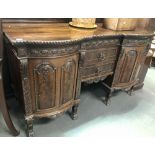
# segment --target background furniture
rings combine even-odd
[[[137,18],[105,18],[104,21],[103,26],[108,29],[115,30],[135,30],[135,29],[137,25]]]
[[[4,93],[3,78],[3,39],[2,35],[3,37],[2,28],[2,21],[0,18],[0,109],[3,115],[5,121],[8,127],[11,132],[12,135],[17,136],[19,133],[15,128],[10,117],[6,102]]]
[[[43,117],[55,117],[71,109],[72,109],[71,115],[73,119],[77,119],[77,110],[80,99],[80,90],[82,82],[90,83],[102,81],[104,80],[104,84],[107,95],[105,99],[106,105],[114,89],[124,89],[130,92],[132,91],[133,87],[138,81],[138,75],[140,70],[144,63],[153,34],[150,32],[145,30],[127,31],[114,31],[103,29],[102,24],[98,24],[97,29],[89,30],[70,27],[68,24],[62,23],[28,22],[30,23],[4,23],[5,44],[9,67],[11,83],[15,91],[16,96],[21,104],[22,103],[27,124],[27,136],[33,136],[33,119]]]

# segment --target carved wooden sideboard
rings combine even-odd
[[[33,118],[44,117],[55,117],[72,108],[71,115],[73,119],[77,119],[77,110],[80,99],[81,82],[85,82],[89,83],[102,81],[105,87],[107,94],[105,102],[107,104],[113,90],[118,89],[132,90],[133,86],[138,82],[138,74],[140,69],[144,62],[152,36],[152,32],[143,30],[131,31],[115,31],[103,29],[101,25],[98,25],[97,29],[88,30],[75,28],[71,27],[67,24],[61,23],[29,23],[25,24],[13,23],[4,24],[6,50],[10,72],[12,86],[13,86],[16,95],[20,103],[23,103],[27,125],[27,130],[28,136],[33,136]]]

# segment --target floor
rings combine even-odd
[[[101,85],[90,85],[82,87],[81,100],[78,112],[78,120],[72,120],[67,113],[55,119],[48,119],[46,118],[39,120],[34,121],[34,129],[36,137],[91,137],[123,137],[151,137],[155,136],[155,68],[151,67],[148,72],[143,89],[136,91],[133,96],[129,96],[124,92],[120,91],[111,98],[111,102],[109,106],[105,106],[102,100],[102,96],[104,95],[104,91]],[[15,99],[13,98],[9,100],[9,104],[12,105],[14,104],[14,108],[11,112],[11,116],[16,127],[16,128],[20,130],[20,135],[18,136],[24,137],[26,136],[25,131],[25,125],[23,116],[21,112]],[[11,136],[9,133],[1,114],[0,115],[0,137],[7,137]]]

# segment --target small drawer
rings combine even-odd
[[[86,67],[95,65],[99,63],[109,62],[110,63],[116,60],[118,51],[117,48],[112,48],[104,49],[106,48],[103,48],[99,49],[85,50],[81,50],[81,52],[82,58],[81,56],[82,62],[80,67]]]
[[[82,78],[88,78],[90,76],[96,76],[106,73],[106,74],[110,72],[113,72],[114,68],[114,64],[116,63],[110,63],[106,64],[97,66],[88,67],[84,68],[81,69],[81,74]]]

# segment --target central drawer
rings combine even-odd
[[[106,74],[111,74],[113,72],[115,64],[115,62],[110,62],[112,63],[107,63],[95,65],[90,67],[81,68],[80,71],[82,79],[89,78],[89,77],[98,76]]]
[[[105,48],[95,49],[85,50],[81,50],[82,56],[82,58],[81,58],[83,62],[81,66],[79,67],[87,67],[105,63],[105,62],[110,63],[115,61],[116,60],[118,48],[117,47],[113,47],[111,48]]]

